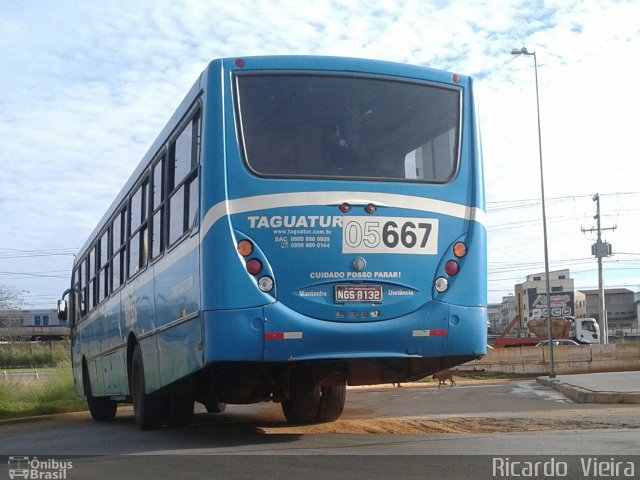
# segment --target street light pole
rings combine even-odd
[[[538,139],[539,160],[541,193],[542,216],[543,228],[544,250],[546,298],[549,347],[550,356],[549,359],[549,378],[555,378],[554,363],[553,332],[551,314],[549,266],[547,231],[545,197],[543,167],[540,110],[538,80],[537,59],[535,51],[530,53],[525,46],[519,49],[514,48],[511,52],[512,55],[522,55],[533,56],[534,62],[537,115]]]

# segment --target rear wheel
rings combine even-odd
[[[189,394],[174,394],[169,399],[168,419],[167,420],[168,426],[173,427],[189,425],[193,416],[194,410],[194,402],[193,397]]]
[[[225,411],[226,409],[226,403],[216,402],[207,402],[204,404],[206,408],[208,413],[221,413]]]
[[[318,412],[321,395],[321,390],[320,386],[311,382],[302,381],[296,382],[291,383],[289,399],[282,401],[282,410],[288,422],[302,424],[315,422]]]
[[[136,345],[133,355],[131,369],[131,380],[132,398],[136,425],[143,430],[151,430],[161,427],[167,415],[167,403],[165,398],[157,394],[145,394],[145,380],[143,360],[141,351],[139,345]]]
[[[341,415],[344,408],[346,397],[346,384],[341,385],[333,385],[321,387],[321,395],[318,410],[316,417],[316,421],[321,422],[331,422],[337,420]]]

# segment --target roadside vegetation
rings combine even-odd
[[[0,369],[34,368],[54,367],[64,361],[68,361],[70,354],[69,340],[64,341],[34,342],[22,342],[14,341],[0,342]]]
[[[15,369],[5,368],[0,369],[0,420],[30,416],[86,410],[87,406],[84,397],[79,397],[75,395],[68,349],[56,348],[49,349],[47,354],[35,351],[33,356],[28,359],[19,355],[14,356],[14,365],[19,365],[24,368]],[[49,366],[54,362],[55,366],[51,368],[37,368]],[[5,355],[7,351],[3,348],[0,354]]]

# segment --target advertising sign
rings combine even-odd
[[[551,317],[574,316],[574,291],[568,292],[550,292],[551,313]],[[530,291],[528,292],[529,308],[529,319],[535,320],[539,320],[547,318],[547,297],[545,293]]]

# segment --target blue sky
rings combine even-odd
[[[640,1],[548,1],[340,0],[312,1],[212,0],[57,2],[0,1],[0,209],[0,284],[24,292],[26,307],[51,307],[66,285],[74,253],[79,249],[190,86],[211,58],[269,54],[319,54],[373,58],[424,65],[476,76],[479,88],[486,178],[489,251],[489,300],[498,301],[528,274],[543,271],[543,255],[533,58],[510,56],[510,50],[524,46],[537,52],[551,269],[570,268],[577,288],[597,287],[596,263],[589,251],[595,237],[580,230],[595,226],[593,194],[601,193],[603,227],[617,225],[617,230],[605,232],[616,254],[605,262],[606,285],[640,290],[640,162],[637,151],[637,112],[640,102],[637,80],[640,45]]]

